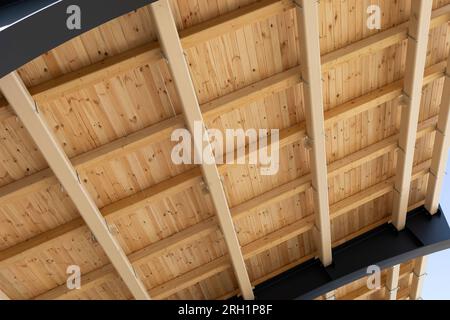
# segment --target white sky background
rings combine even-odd
[[[450,249],[448,250],[439,252],[429,256],[426,270],[427,274],[424,284],[422,295],[423,299],[428,300],[433,300],[437,299],[442,300],[450,300]],[[450,161],[448,161],[443,190],[441,196],[441,206],[446,216],[447,221],[450,223]]]

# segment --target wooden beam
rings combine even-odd
[[[106,223],[89,194],[81,183],[77,173],[41,115],[35,103],[18,74],[14,72],[0,79],[0,88],[4,95],[11,105],[38,147],[56,176],[67,192],[83,218],[119,274],[133,295],[137,299],[150,299],[146,289],[135,273],[134,269],[117,241],[111,234]]]
[[[399,25],[380,32],[339,49],[322,56],[322,66],[323,70],[328,70],[348,61],[360,59],[360,58],[377,52],[408,39],[408,34],[409,20]],[[430,29],[434,29],[446,23],[450,20],[450,5],[446,5],[433,11],[430,27]]]
[[[136,209],[190,187],[201,182],[201,172],[199,168],[194,168],[173,178],[166,180],[139,193],[116,202],[101,209],[102,215],[109,220],[122,216]],[[31,250],[44,250],[44,246],[50,246],[52,241],[65,234],[79,230],[85,227],[83,220],[79,218],[74,220],[0,252],[0,265],[9,264],[22,259],[29,255]],[[356,98],[325,113],[326,124],[330,125],[335,121],[347,118],[398,97],[401,92],[402,84],[400,80],[393,85],[388,85],[376,91],[380,96],[372,92],[364,96]],[[328,166],[329,179],[337,174],[347,171],[397,148],[398,136],[392,136],[376,144],[363,149],[342,159],[335,161]],[[310,175],[301,178],[235,207],[231,210],[234,220],[244,216],[250,211],[284,199],[296,193],[300,193],[302,189],[309,187]],[[40,184],[35,185],[31,182],[45,181],[44,184],[56,183],[56,179],[50,170],[44,170],[43,174],[39,173],[31,176],[19,184],[13,183],[0,189],[0,202],[31,192],[39,190]],[[98,157],[106,159],[117,153],[116,149],[110,145],[105,145],[102,152],[93,151],[90,156],[82,155],[80,159],[76,158],[72,161],[77,169],[90,165],[90,161],[96,161]],[[289,128],[280,132],[280,146],[286,145],[291,142],[300,140],[305,134],[305,126],[301,124]],[[125,138],[128,144],[121,144],[117,140],[119,152],[131,152],[132,146],[136,146],[153,141],[151,132],[158,132],[158,130],[148,130],[148,139],[139,140],[146,135],[139,133],[138,138],[133,140],[134,135]],[[440,63],[427,69],[424,81],[425,85],[443,76],[445,67]],[[418,132],[418,137],[435,130],[436,119],[432,118],[422,123]],[[170,121],[165,130],[182,126],[178,118],[175,126],[170,125]],[[222,165],[218,168],[221,173],[226,172],[228,165]]]
[[[416,139],[417,125],[419,115],[422,92],[424,70],[425,66],[431,13],[432,9],[432,2],[427,0],[412,0],[410,22],[409,20],[406,66],[403,90],[403,97],[404,103],[401,115],[401,119],[399,143],[399,150],[397,164],[397,176],[395,186],[393,210],[393,224],[399,231],[405,227],[411,177]]]
[[[133,253],[128,256],[129,261],[134,265],[140,265],[145,263],[153,258],[166,254],[186,243],[188,243],[204,237],[218,229],[217,220],[213,217],[192,226],[164,239],[164,240],[156,242],[144,248]],[[101,268],[92,271],[83,275],[83,290],[87,290],[95,286],[99,283],[104,282],[107,277],[115,278],[114,268],[110,265],[106,265]],[[34,298],[38,300],[44,300],[63,299],[68,296],[71,292],[65,284],[57,287]],[[155,294],[155,290],[151,290],[151,294],[154,299],[158,299],[162,296]]]
[[[194,149],[194,154],[199,157],[203,156],[209,159],[214,159],[211,145],[208,138],[208,135],[192,81],[173,17],[168,0],[161,0],[151,5],[152,16],[156,27],[161,48],[164,53],[173,77],[174,84],[180,98],[181,104],[186,121],[187,126],[191,133],[195,134],[197,126],[200,126],[201,137],[194,137],[193,141]],[[222,230],[236,278],[240,288],[243,298],[249,300],[254,298],[253,291],[236,233],[228,203],[216,163],[211,163],[207,160],[203,160],[201,164],[204,179],[209,191],[213,203],[215,207],[219,223]]]
[[[438,211],[439,201],[441,195],[448,157],[448,153],[450,148],[450,55],[449,55],[442,97],[439,111],[439,115],[433,149],[432,164],[430,170],[430,176],[428,181],[426,201],[425,202],[425,206],[430,213],[434,214]]]
[[[178,246],[204,236],[213,231],[217,228],[213,219],[209,219],[185,230],[180,233],[158,242],[136,252],[128,257],[133,264],[141,264]],[[231,267],[228,257],[222,257],[209,263],[194,269],[159,286],[150,289],[151,296],[157,299],[167,298],[178,291],[185,289],[194,284],[226,270]],[[278,230],[244,246],[242,250],[246,260],[262,252],[313,229],[315,216],[311,215]],[[394,177],[390,177],[389,183],[382,182],[372,187],[370,192],[361,192],[351,196],[331,206],[331,219],[334,219],[356,208],[353,203],[357,202],[360,206],[393,191]],[[95,270],[83,276],[83,290],[88,289],[105,280],[105,278],[115,276],[111,266],[106,266],[100,269]],[[56,299],[64,298],[70,292],[65,285],[61,285],[35,298],[36,299]],[[427,175],[430,161],[426,161],[415,167],[413,181]],[[389,216],[374,224],[360,230],[353,235],[355,237],[389,221]],[[350,239],[347,237],[333,243],[333,247],[337,246]],[[313,255],[309,255],[296,262],[297,264],[315,257]],[[295,264],[279,270],[279,274],[295,266]],[[416,205],[410,206],[410,211],[424,203],[420,202]],[[266,280],[271,277],[262,277]],[[256,279],[255,285],[259,283]]]
[[[319,38],[319,14],[317,1],[303,0],[295,0],[300,42],[301,66],[301,72],[303,83],[303,92],[308,144],[310,144],[310,161],[315,215],[316,217],[315,226],[317,238],[316,243],[319,250],[319,255],[323,265],[327,266],[332,263],[331,238],[330,218],[328,196],[327,165],[325,142],[325,126],[323,101],[321,60]]]
[[[98,162],[107,160],[136,150],[140,147],[160,141],[176,128],[184,127],[182,116],[177,116],[114,141],[94,150],[71,159],[71,161],[77,170],[91,166]],[[258,99],[259,92],[263,96],[277,92],[277,88],[288,88],[296,81],[301,82],[297,73],[301,70],[297,67],[277,76],[269,82],[265,80],[249,87],[242,89],[244,92],[237,91],[202,106],[205,118],[211,119],[217,114],[216,109],[229,108],[240,108]],[[346,119],[357,113],[363,112],[386,102],[393,100],[401,95],[403,84],[402,79],[367,94],[353,99],[326,112],[325,117],[325,124],[328,125],[333,122]],[[46,169],[0,188],[0,203],[18,197],[41,190],[57,182],[51,170]],[[429,84],[445,75],[445,61],[434,65],[426,69],[424,80],[424,85]],[[280,132],[280,146],[287,143],[291,139],[297,139],[296,134],[304,134],[304,124]],[[221,166],[219,170],[226,170],[226,166]],[[248,100],[250,96],[253,100]]]
[[[28,89],[36,101],[47,101],[82,89],[86,87],[111,78],[134,68],[159,61],[161,56],[157,41],[130,50],[81,69],[51,80]],[[248,23],[265,19],[270,16],[279,14],[294,7],[292,1],[265,0],[257,2],[185,30],[180,34],[184,48],[189,48],[243,26]],[[322,70],[326,71],[340,64],[353,59],[357,59],[383,49],[407,39],[408,21],[398,26],[391,28],[327,54],[322,57]],[[450,20],[450,5],[446,5],[433,11],[430,28],[438,27]],[[0,120],[14,115],[5,102],[0,99]]]
[[[151,42],[105,59],[97,63],[93,64],[30,88],[29,90],[35,100],[39,102],[51,100],[80,90],[124,73],[135,68],[160,61],[162,58],[158,42]],[[185,49],[194,47],[206,41],[238,29],[248,24],[263,20],[271,16],[279,14],[293,8],[293,3],[289,0],[263,0],[246,6],[184,30],[180,33],[182,45]],[[0,111],[5,104],[0,103]]]
[[[421,299],[422,288],[423,286],[424,280],[426,276],[426,270],[427,256],[422,256],[424,257],[417,258],[414,265],[413,273],[413,277],[410,292],[410,296],[409,294],[410,299],[415,300]]]
[[[386,287],[386,299],[389,300],[396,300],[397,298],[397,293],[399,288],[400,266],[401,265],[395,265],[387,270]]]
[[[306,232],[311,231],[314,227],[314,216],[308,216],[290,225],[288,225],[264,237],[246,245],[243,248],[244,255],[247,260],[262,252]],[[183,279],[190,279],[192,284],[200,282],[212,276],[211,271],[213,268],[218,271],[216,274],[224,271],[229,267],[229,263],[217,265],[214,261],[190,271],[183,275]],[[428,173],[430,162],[428,161],[419,165],[415,170],[414,180],[422,177]],[[180,285],[179,290],[189,287],[182,284],[185,282],[174,279],[170,281],[170,286],[165,284],[165,288],[173,288]],[[299,264],[314,257],[314,255],[308,255],[300,260]],[[388,218],[384,218],[377,225],[388,222]],[[355,236],[372,229],[369,228],[356,233]],[[160,293],[160,298],[166,298],[168,297],[165,293]],[[334,247],[342,243],[341,241],[335,241],[333,244]],[[331,214],[331,219],[335,219],[338,215]],[[368,202],[374,199],[370,197],[367,197]],[[392,179],[391,188],[391,192],[393,189],[393,181]],[[357,198],[361,195],[356,194],[353,198]],[[153,296],[154,295],[153,290],[150,290]],[[170,295],[174,293],[174,291],[170,291]],[[342,240],[347,242],[348,238]],[[364,203],[360,200],[363,205]]]
[[[212,119],[219,114],[248,105],[252,102],[301,83],[301,79],[298,75],[300,68],[296,67],[289,70],[273,76],[220,98],[214,100],[201,106],[205,118]],[[173,119],[167,120],[137,132],[72,159],[72,162],[77,169],[93,165],[96,161],[104,161],[115,156],[131,152],[140,146],[151,144],[158,141],[160,137],[183,125],[183,119],[178,116]],[[325,122],[343,120],[358,112],[362,112],[385,102],[390,101],[398,97],[402,91],[403,82],[400,80],[376,90],[368,94],[350,101],[328,111],[325,115]],[[50,169],[46,169],[0,188],[0,203],[11,198],[38,191],[56,183],[54,176]],[[428,84],[444,75],[445,67],[444,62],[434,65],[426,70],[424,84]],[[440,9],[436,10],[437,22],[447,21],[450,14],[450,4]],[[340,49],[335,52],[333,60],[348,55],[347,50]],[[325,55],[322,59],[332,61],[330,56]],[[326,69],[326,61],[322,69]]]

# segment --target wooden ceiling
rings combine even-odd
[[[407,210],[426,204],[434,209],[439,191],[439,172],[445,164],[442,151],[448,144],[448,106],[448,75],[450,0],[433,0],[430,25],[409,17],[426,16],[426,6],[410,0],[320,0],[317,18],[319,42],[314,56],[315,33],[305,32],[303,19],[314,21],[315,16],[305,16],[292,0],[170,0],[170,4],[183,50],[173,54],[165,50],[166,45],[177,45],[178,39],[169,27],[158,30],[165,35],[161,49],[157,39],[159,19],[153,19],[151,5],[111,21],[72,40],[27,63],[17,71],[35,102],[41,116],[75,169],[80,182],[107,223],[107,227],[132,264],[134,273],[153,299],[224,299],[244,292],[246,279],[254,286],[316,256],[327,264],[330,249],[391,220],[400,229]],[[11,299],[130,299],[136,296],[109,261],[103,239],[86,225],[68,188],[57,177],[27,129],[27,123],[4,98],[0,105],[0,290]],[[228,128],[280,129],[280,171],[274,176],[262,176],[257,165],[218,165],[219,189],[211,189],[212,167],[173,164],[170,155],[174,143],[169,139],[173,129],[191,126],[188,110],[203,116],[206,127],[224,130]],[[413,272],[414,261],[400,267],[398,298],[418,298]],[[335,298],[386,298],[389,290],[366,293],[361,281],[336,291]],[[379,4],[382,14],[382,30],[369,30],[366,26],[368,5]],[[71,291],[66,286],[68,265],[80,265],[82,289]],[[179,88],[187,69],[193,83],[192,93]],[[422,80],[420,57],[425,65],[422,90],[407,86]],[[173,67],[181,58],[186,58],[186,69]],[[224,191],[225,206],[218,206],[220,189]],[[199,99],[197,104],[184,103],[189,96]],[[386,269],[383,282],[393,278]],[[324,114],[317,112],[316,106],[323,106]]]

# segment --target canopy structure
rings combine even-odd
[[[450,230],[439,205],[450,140],[450,0],[361,1],[357,0],[254,0],[62,1],[13,1],[0,8],[1,52],[0,93],[0,299],[229,299],[302,298],[313,299],[420,299],[427,254],[450,247]],[[179,144],[176,131],[193,134],[192,155],[217,160],[177,164],[173,154]],[[256,140],[231,137],[220,151],[212,134],[214,128],[228,139],[226,131],[257,132]],[[372,275],[363,271],[372,265],[381,268],[380,285],[368,286]],[[78,270],[82,286],[77,289],[67,283]],[[299,284],[292,292],[284,288],[289,282]],[[390,250],[370,251],[381,243]],[[197,132],[206,139],[194,139]],[[305,277],[306,271],[318,277]]]

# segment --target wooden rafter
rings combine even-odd
[[[132,263],[138,265],[144,263],[154,257],[161,255],[175,247],[179,247],[182,243],[191,242],[208,234],[217,229],[217,225],[213,219],[208,219],[175,235],[140,250],[130,255],[129,258]],[[229,258],[221,257],[161,285],[150,289],[151,296],[157,299],[166,298],[179,291],[230,268]],[[314,226],[314,216],[308,216],[244,246],[242,250],[246,260],[251,258],[290,239],[310,231]],[[330,207],[331,220],[338,218],[348,212],[387,194],[393,191],[394,177],[380,183],[338,202]],[[95,270],[83,276],[83,289],[87,289],[113,275],[113,270],[111,266],[106,266],[98,270]],[[62,285],[51,290],[35,299],[56,299],[70,293],[66,286]],[[427,161],[415,167],[414,171],[413,180],[420,179],[427,174],[431,162]],[[389,218],[384,218],[378,225],[387,222]],[[259,200],[264,206],[264,195]],[[335,247],[342,243],[334,243]],[[360,233],[367,231],[363,229]]]
[[[40,114],[37,106],[17,73],[14,72],[0,79],[0,88],[4,95],[11,105],[38,147],[44,156],[50,167],[74,203],[83,218],[102,247],[117,271],[133,295],[137,299],[150,299],[146,289],[135,273],[134,269],[117,241],[111,234],[106,223],[92,199],[80,181],[77,173],[53,134],[48,127],[44,119]]]
[[[368,42],[360,41],[362,42],[358,42],[354,45],[350,45],[354,48],[356,48],[358,44],[359,46],[360,44],[360,51],[358,51],[360,55],[359,56],[375,51],[371,48],[372,46],[377,50],[383,46],[385,46],[386,41],[390,39],[386,37],[387,38],[379,38],[377,39],[381,42],[372,42],[370,45]],[[335,57],[336,59],[332,58],[333,54],[325,55],[323,68],[326,70],[328,66],[331,66],[335,63],[339,63],[338,61],[344,62],[343,61],[345,60],[341,60],[351,56],[353,51],[349,50],[348,49],[346,54],[344,48],[343,49],[337,50],[336,53],[341,51],[342,55],[343,56],[337,55]],[[443,14],[440,16],[435,16],[438,17],[434,19],[433,22],[436,22],[436,25],[439,25],[438,21],[443,21],[440,23],[446,22],[448,21],[447,12],[444,10],[446,7],[434,11],[437,12],[439,11]],[[396,38],[398,34],[398,39],[402,40],[406,37],[406,33],[404,28],[400,28],[397,34],[397,30],[392,33],[392,34],[396,34]],[[388,91],[389,93],[394,95],[395,96],[398,94],[393,91]],[[381,33],[376,36],[380,35],[385,34],[385,32]],[[300,82],[296,79],[294,83]],[[80,226],[84,224],[82,223],[77,225]],[[367,39],[371,39],[373,37],[371,37]],[[348,111],[352,112],[351,111],[350,108]],[[345,114],[341,113],[341,116]],[[168,192],[164,194],[168,194],[170,192]],[[395,44],[397,40],[394,41]],[[331,112],[330,114],[330,118],[331,116]],[[120,212],[124,212],[123,210]],[[367,100],[370,101],[372,100]],[[369,102],[372,103],[374,102]],[[196,176],[198,175],[193,175]],[[152,200],[147,200],[150,201]]]
[[[417,300],[421,298],[422,289],[425,277],[426,277],[426,272],[427,256],[424,256],[417,259],[416,260],[414,266],[412,283],[409,297],[413,300]]]
[[[29,90],[35,100],[39,102],[46,101],[72,93],[86,87],[121,74],[135,68],[160,61],[162,58],[158,42],[152,42],[127,51],[76,71],[69,73],[57,78],[31,88]],[[247,24],[253,23],[281,13],[290,9],[294,6],[291,0],[263,0],[249,5],[182,31],[180,34],[182,44],[185,49],[190,48],[218,36],[237,30]]]
[[[140,66],[157,62],[161,59],[161,53],[157,42],[152,42],[117,55],[81,69],[66,74],[28,89],[36,101],[48,101],[61,96],[72,93]],[[272,15],[276,15],[293,8],[293,1],[266,0],[268,1],[260,1],[227,14],[182,31],[180,35],[183,48],[188,49],[213,38],[237,29],[249,23],[267,18]],[[408,21],[398,26],[391,28],[327,54],[322,57],[322,70],[327,71],[340,64],[351,60],[356,59],[383,49],[407,39]],[[438,27],[450,20],[450,4],[433,11],[430,29]],[[5,102],[0,100],[0,118],[13,115],[8,112]],[[295,71],[296,76],[299,71]],[[298,76],[294,80],[298,81]]]
[[[438,210],[439,202],[443,184],[450,145],[450,54],[449,56],[447,66],[442,98],[441,101],[438,121],[433,150],[432,162],[428,184],[425,205],[427,209],[431,214],[435,214]]]
[[[332,263],[330,218],[328,196],[327,165],[325,143],[325,127],[323,102],[321,60],[319,38],[319,25],[318,2],[307,0],[295,0],[297,7],[297,18],[299,30],[301,61],[301,72],[303,83],[303,91],[307,132],[308,138],[307,142],[310,146],[310,160],[315,213],[316,218],[315,227],[317,235],[317,246],[319,249],[319,256],[323,264],[327,266]]]
[[[401,118],[399,146],[397,165],[397,177],[395,185],[394,200],[392,216],[392,222],[398,230],[402,230],[405,226],[411,179],[416,138],[415,138],[419,116],[422,92],[424,68],[425,68],[429,29],[432,9],[432,2],[427,0],[412,0],[408,34],[406,65],[403,92],[403,100],[404,104],[401,114]]]
[[[397,298],[400,274],[400,265],[395,265],[387,270],[386,285],[386,299],[389,300],[396,300]]]
[[[176,193],[201,181],[201,171],[196,168],[145,190],[137,195],[126,198],[101,209],[102,215],[108,220],[124,215],[149,203]],[[389,85],[374,92],[352,100],[325,113],[326,122],[330,123],[347,118],[352,115],[367,110],[385,102],[395,99],[401,92],[402,82],[398,81],[393,85]],[[29,255],[31,250],[43,250],[42,246],[49,244],[55,239],[69,232],[73,232],[84,227],[84,221],[80,218],[60,226],[22,243],[0,252],[0,265],[9,264]],[[398,135],[395,135],[339,160],[328,165],[329,179],[340,173],[350,170],[397,148]],[[235,207],[231,210],[234,220],[245,216],[249,212],[287,198],[292,195],[301,192],[310,180],[308,175],[278,188]],[[280,146],[286,145],[293,141],[297,141],[305,136],[305,125],[298,125],[281,132],[280,137]],[[425,76],[424,85],[443,76],[443,69],[439,64],[428,69]],[[434,130],[436,120],[432,118],[421,125],[418,133],[418,137]],[[72,162],[81,166],[88,166],[90,157],[85,157],[86,162],[78,160]],[[130,142],[129,146],[141,145],[140,140]],[[226,172],[226,164],[219,167],[220,172]],[[103,150],[117,150],[106,145]],[[104,153],[100,158],[109,158],[109,153]],[[125,146],[118,150],[130,151]],[[95,156],[92,161],[97,161]]]
[[[153,126],[149,127],[76,157],[71,160],[76,169],[81,170],[86,167],[132,152],[143,146],[161,141],[174,130],[184,126],[182,116],[176,117],[163,121]],[[301,70],[297,67],[232,93],[201,106],[205,119],[213,119],[216,114],[229,111],[243,107],[260,98],[288,88],[301,83],[298,74]],[[326,112],[325,117],[325,123],[338,121],[399,97],[402,91],[403,82],[400,80],[360,97],[351,100]],[[56,180],[50,169],[46,169],[0,188],[0,203],[6,201],[11,197],[16,197],[22,194],[28,194],[52,185]],[[427,68],[425,73],[424,84],[429,84],[445,75],[445,63],[439,63]]]
[[[196,123],[201,126],[202,138],[194,137],[193,141],[194,151],[195,155],[202,155],[214,160],[211,144],[207,139],[208,135],[205,125],[200,107],[190,75],[188,66],[185,59],[183,50],[173,16],[169,4],[167,0],[161,0],[151,5],[152,16],[156,27],[161,48],[165,55],[168,64],[172,74],[174,83],[180,99],[187,126],[191,133],[195,132]],[[243,298],[249,300],[254,299],[253,291],[233,222],[228,203],[216,163],[210,163],[207,161],[202,161],[201,166],[204,179],[209,191],[228,250],[229,255]]]

